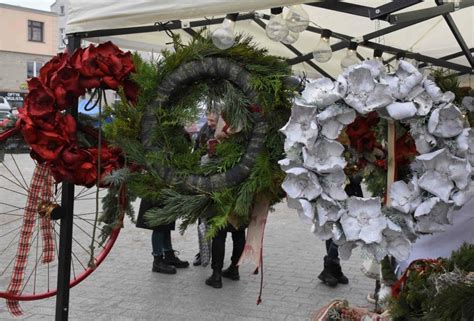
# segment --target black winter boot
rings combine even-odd
[[[175,267],[166,263],[163,257],[164,256],[154,256],[154,260],[152,268],[152,271],[155,272],[167,274],[176,274],[176,272],[177,272]]]
[[[330,257],[326,256],[324,258],[324,267],[323,271],[319,274],[318,278],[323,282],[328,285],[332,287],[336,286],[338,284],[338,280],[334,275],[332,269],[332,260]]]
[[[165,251],[164,257],[164,261],[169,265],[171,265],[175,267],[176,268],[186,268],[189,266],[189,262],[180,260],[176,255],[174,250],[169,250],[171,251]]]
[[[338,283],[343,284],[348,284],[349,282],[348,278],[343,274],[339,259],[332,259],[332,261],[330,265],[330,269],[332,274],[338,281]]]
[[[239,270],[238,266],[231,263],[231,265],[226,269],[222,271],[222,277],[224,277],[233,280],[240,280]]]
[[[205,281],[206,285],[216,288],[222,288],[222,277],[221,279],[222,274],[220,270],[214,269],[212,275]]]

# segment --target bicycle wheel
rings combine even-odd
[[[32,201],[31,194],[34,189],[34,180],[32,185],[32,179],[38,165],[29,155],[29,148],[23,141],[20,135],[8,139],[4,142],[0,142],[0,154],[0,298],[17,301],[25,301],[38,300],[56,295],[57,269],[57,258],[58,254],[60,221],[47,217],[42,217],[36,209],[32,215]],[[70,288],[77,285],[95,270],[102,263],[113,246],[121,230],[121,224],[116,224],[111,233],[104,237],[102,235],[104,224],[98,221],[102,211],[101,199],[108,193],[106,188],[88,188],[76,185],[74,203],[73,235]],[[35,206],[41,202],[48,201],[52,204],[60,203],[62,184],[54,185],[50,176],[48,186],[41,194],[41,199],[36,201]],[[16,290],[12,290],[12,282],[16,282]]]

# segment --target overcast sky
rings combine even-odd
[[[36,9],[47,11],[50,11],[50,5],[54,3],[56,1],[52,0],[0,0],[0,3],[4,3],[14,5],[26,7]]]

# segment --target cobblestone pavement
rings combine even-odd
[[[150,231],[138,229],[128,222],[111,252],[102,265],[91,276],[70,291],[70,320],[216,320],[309,320],[313,312],[335,298],[346,298],[354,305],[367,306],[366,295],[373,289],[374,283],[360,272],[362,260],[359,252],[355,251],[351,259],[342,262],[343,270],[350,280],[349,285],[340,285],[335,288],[328,288],[316,278],[322,268],[322,260],[325,253],[325,245],[310,232],[310,227],[300,222],[295,211],[287,208],[285,204],[278,204],[269,216],[264,241],[264,276],[263,303],[256,305],[260,282],[260,275],[252,275],[252,266],[241,267],[241,280],[237,282],[225,279],[223,289],[214,289],[205,285],[204,281],[211,273],[210,267],[194,267],[178,270],[177,275],[165,275],[151,272],[152,261],[150,239]],[[23,303],[24,317],[15,319],[38,320],[54,320],[55,298]],[[196,227],[192,227],[182,236],[176,232],[172,233],[174,248],[180,251],[180,257],[192,261],[198,247]],[[0,320],[13,320],[6,310],[4,301],[0,306]],[[230,234],[227,241],[226,266],[230,259],[231,241]]]

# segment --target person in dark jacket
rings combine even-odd
[[[321,281],[330,286],[335,286],[338,284],[348,284],[349,282],[348,278],[343,274],[341,266],[339,257],[338,246],[334,243],[332,239],[326,240],[326,246],[327,254],[324,258],[324,266],[323,270],[318,277]],[[357,176],[350,178],[350,183],[344,188],[348,196],[352,196],[363,197],[363,195],[360,183],[361,183],[361,178]]]
[[[156,205],[151,202],[142,198],[140,205],[136,226],[140,228],[150,229],[153,230],[151,239],[152,247],[152,254],[154,259],[152,267],[152,271],[155,272],[169,274],[176,274],[176,268],[188,268],[189,262],[180,260],[173,249],[171,239],[171,230],[175,230],[175,222],[172,223],[155,227],[149,227],[143,216],[147,211]]]
[[[207,146],[209,140],[213,139],[216,128],[218,117],[217,113],[211,112],[207,112],[206,117],[207,121],[206,122],[199,131],[194,147],[194,151],[198,151],[199,149]],[[198,266],[201,265],[201,255],[199,251],[195,256],[193,263],[194,266]],[[201,222],[201,220],[198,221],[198,227]]]

